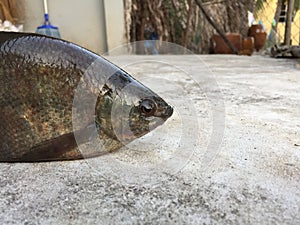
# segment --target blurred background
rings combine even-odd
[[[156,49],[149,54],[164,53],[159,47],[161,41],[168,41],[185,47],[197,54],[220,53],[230,54],[235,52],[222,37],[222,32],[240,54],[250,55],[257,50],[261,52],[276,45],[300,46],[300,0],[195,0],[75,0],[49,0],[48,5],[51,24],[59,27],[62,38],[76,43],[101,54],[127,43],[147,40],[151,40]],[[43,0],[0,0],[0,16],[2,29],[10,30],[3,25],[5,20],[9,21],[20,30],[27,32],[35,32],[38,26],[43,25],[44,13]],[[128,50],[136,53],[147,53],[147,45],[142,52],[138,52],[133,47]],[[211,22],[206,18],[210,16]]]

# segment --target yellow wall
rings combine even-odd
[[[256,20],[257,21],[261,20],[266,28],[267,29],[267,33],[269,33],[271,29],[271,23],[274,17],[275,12],[277,3],[277,0],[270,0],[265,4],[265,8],[258,13]],[[298,11],[294,18],[293,24],[292,27],[292,35],[291,37],[293,46],[294,45],[299,45],[300,43],[300,11]],[[280,35],[281,41],[282,43],[284,39],[284,37],[285,23],[279,23],[278,26],[278,34]]]

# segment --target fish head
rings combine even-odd
[[[173,108],[164,100],[158,95],[123,71],[115,75],[106,85],[106,89],[110,90],[104,97],[100,99],[98,110],[99,114],[98,118],[101,117],[100,126],[111,137],[113,137],[124,144],[126,144],[148,133],[157,127],[163,124],[166,120],[172,116],[173,112]],[[102,114],[106,111],[106,115]]]
[[[130,111],[128,115],[130,132],[132,135],[129,136],[129,139],[135,137],[140,137],[146,134],[157,127],[163,124],[168,118],[172,116],[173,112],[173,108],[165,102],[162,98],[157,95],[153,95],[151,96],[146,96],[138,100],[137,103],[133,104]]]

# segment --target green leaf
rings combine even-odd
[[[265,3],[269,1],[267,0],[256,0],[255,5],[256,12],[261,11],[259,10],[264,10],[265,6]]]
[[[296,14],[298,10],[299,12],[300,6],[300,0],[295,0],[294,10]]]
[[[255,5],[256,13],[260,11],[260,10],[264,10],[266,5],[266,3],[270,2],[272,0],[256,0],[255,3]],[[295,0],[294,7],[294,11],[296,14],[298,10],[299,12],[300,8],[300,0]],[[289,0],[284,0],[287,1]]]

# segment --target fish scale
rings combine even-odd
[[[35,34],[21,33],[0,32],[0,161],[7,162],[64,160],[76,159],[95,156],[118,149],[125,144],[149,132],[149,126],[156,127],[160,125],[172,115],[173,109],[161,98],[121,69],[98,55],[70,42]],[[101,144],[101,149],[94,147],[83,153],[77,146],[89,142],[93,136],[91,129],[97,129],[97,139]],[[150,112],[142,109],[149,101],[153,102]],[[79,118],[80,128],[74,128],[74,115]],[[117,118],[112,119],[111,115],[114,108],[119,109]]]

